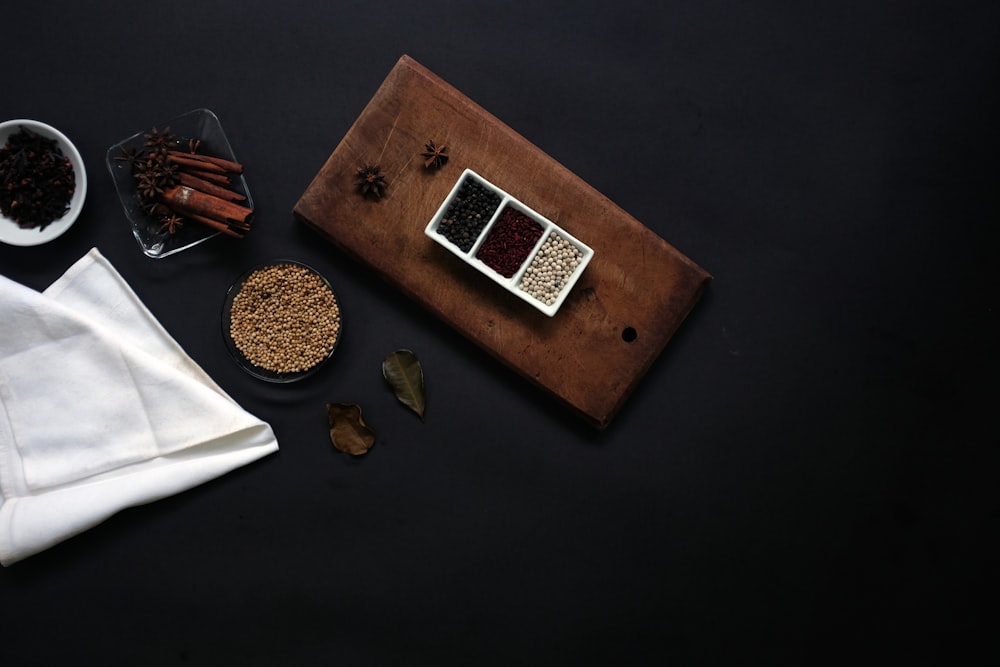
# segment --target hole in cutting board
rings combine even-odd
[[[622,330],[621,335],[622,340],[626,342],[630,343],[636,340],[637,336],[637,332],[632,326],[627,326]]]

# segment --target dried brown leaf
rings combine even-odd
[[[425,404],[424,381],[422,367],[415,354],[409,350],[398,350],[385,357],[382,363],[382,369],[384,378],[393,389],[399,401],[411,409],[422,419],[424,418]]]
[[[364,422],[360,406],[353,404],[327,403],[327,409],[331,441],[337,450],[356,456],[365,454],[375,443],[375,434]]]

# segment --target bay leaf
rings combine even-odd
[[[360,406],[353,404],[326,403],[331,441],[337,450],[356,456],[365,454],[375,443],[375,434],[364,422]]]
[[[398,400],[411,409],[423,420],[425,409],[425,400],[424,381],[422,367],[417,357],[412,351],[403,349],[391,353],[385,357],[382,363],[382,369],[384,378],[393,389]]]

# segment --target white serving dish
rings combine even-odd
[[[83,208],[87,191],[87,175],[81,155],[75,146],[62,132],[51,126],[39,121],[27,119],[16,119],[0,123],[0,146],[6,145],[9,137],[17,132],[23,127],[43,137],[56,140],[57,146],[64,156],[70,160],[74,173],[75,190],[70,200],[68,211],[61,217],[48,224],[43,228],[22,228],[14,221],[0,213],[0,241],[15,246],[33,246],[43,244],[60,236],[68,230],[77,219]]]
[[[509,292],[551,317],[556,314],[594,255],[593,249],[517,199],[470,169],[465,169],[425,229],[425,234],[450,252]],[[477,254],[507,206],[528,216],[541,227],[542,233],[516,271],[510,277],[506,277],[477,257]],[[471,246],[467,251],[454,244],[438,231],[467,179],[471,179],[500,197],[500,203]],[[562,286],[553,302],[547,304],[519,287],[526,271],[535,259],[544,243],[553,234],[557,234],[568,241],[580,252],[579,262]]]

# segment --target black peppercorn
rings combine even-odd
[[[437,230],[445,238],[464,252],[468,252],[474,244],[479,235],[499,206],[501,201],[500,195],[477,181],[467,177],[458,190],[455,197],[445,212]]]

